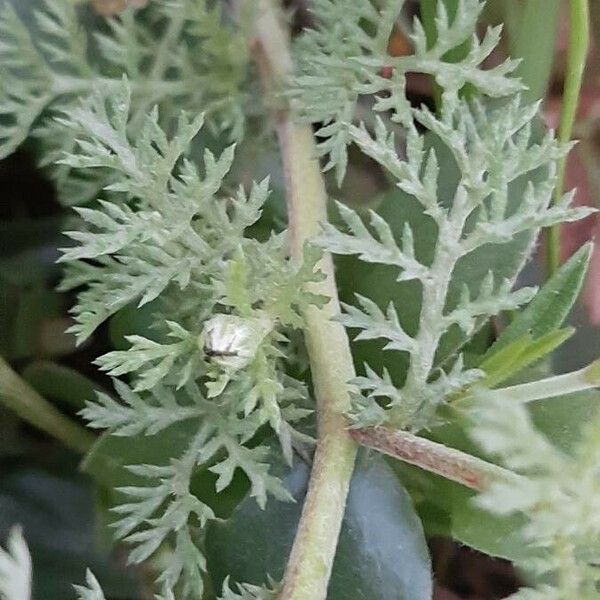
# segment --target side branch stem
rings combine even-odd
[[[590,41],[590,17],[588,0],[569,0],[569,43],[567,51],[567,69],[566,73],[558,134],[559,141],[564,144],[570,141],[575,120],[583,77]],[[547,230],[547,252],[548,276],[552,276],[558,270],[560,259],[560,225],[555,225]],[[567,157],[559,162],[557,180],[553,199],[555,203],[560,200],[564,191],[564,183]]]
[[[524,404],[538,400],[570,394],[600,387],[600,359],[581,369],[564,374],[550,377],[527,383],[515,385],[503,388],[499,388],[485,392],[488,398],[509,402]],[[465,398],[463,402],[468,404],[469,400]]]
[[[478,491],[484,491],[491,482],[500,480],[507,481],[516,481],[520,476],[501,467],[463,452],[401,430],[393,430],[383,427],[368,428],[351,430],[351,435],[359,444],[379,451],[387,455],[416,466]]]
[[[311,292],[328,296],[331,300],[323,309],[309,308],[305,315],[306,322],[305,335],[318,409],[318,441],[308,489],[298,529],[284,577],[280,600],[325,600],[355,458],[357,446],[348,433],[344,413],[350,403],[347,382],[355,376],[348,338],[342,325],[331,320],[340,310],[331,256],[326,254],[319,265],[325,280],[312,285]],[[286,185],[291,255],[296,262],[302,261],[304,245],[320,232],[320,224],[326,221],[326,190],[318,161],[314,137],[310,125],[295,124],[285,106],[274,109]],[[267,95],[277,87],[291,71],[292,65],[287,32],[280,22],[278,8],[272,0],[242,1],[246,8],[256,11],[252,47]]]

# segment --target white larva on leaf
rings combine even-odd
[[[213,362],[227,369],[236,370],[244,368],[251,362],[264,338],[273,329],[273,322],[269,317],[255,318],[246,318],[233,315],[218,314],[207,321],[199,340],[207,357]]]

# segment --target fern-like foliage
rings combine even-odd
[[[81,412],[91,427],[119,437],[162,436],[171,427],[190,432],[182,452],[157,464],[129,465],[132,483],[117,490],[123,502],[114,508],[116,536],[132,546],[131,561],[138,564],[161,550],[160,600],[203,596],[204,563],[202,529],[215,516],[212,507],[191,492],[192,476],[207,469],[215,476],[217,493],[227,488],[238,470],[249,480],[250,493],[262,507],[268,498],[292,499],[270,469],[268,431],[274,432],[290,464],[294,442],[307,440],[297,424],[310,414],[307,389],[285,372],[290,330],[303,328],[306,308],[327,301],[310,290],[322,276],[317,267],[322,251],[307,245],[301,265],[290,261],[285,231],[260,241],[249,236],[268,196],[268,180],[232,191],[226,181],[234,159],[234,145],[194,162],[191,150],[203,125],[237,140],[243,135],[249,85],[246,32],[232,24],[227,4],[205,0],[156,0],[140,11],[130,8],[103,23],[93,36],[83,26],[74,0],[44,0],[44,10],[36,12],[36,32],[29,31],[8,3],[0,14],[0,159],[30,136],[40,141],[42,159],[56,179],[64,203],[77,204],[77,228],[67,233],[72,243],[62,251],[66,274],[61,288],[78,292],[71,331],[80,343],[125,307],[152,305],[152,328],[126,337],[129,346],[97,358],[97,366],[114,378],[116,395],[101,394]],[[551,205],[557,163],[566,152],[549,133],[541,138],[533,132],[538,107],[522,105],[512,60],[488,70],[480,68],[499,40],[500,29],[489,29],[480,40],[474,29],[483,4],[478,0],[460,0],[452,19],[438,1],[435,42],[429,43],[418,19],[412,29],[413,55],[394,59],[386,49],[404,0],[314,0],[317,29],[300,36],[297,47],[298,70],[286,95],[301,118],[319,125],[319,152],[342,180],[347,165],[347,145],[353,143],[378,163],[403,192],[413,197],[435,230],[430,257],[424,258],[408,223],[400,234],[374,211],[367,221],[340,203],[342,229],[326,224],[319,244],[336,253],[395,268],[397,282],[417,281],[421,291],[419,321],[409,329],[394,305],[383,307],[361,295],[338,318],[362,340],[384,340],[385,350],[408,356],[408,370],[402,382],[369,367],[353,381],[353,419],[358,426],[387,423],[414,431],[434,424],[438,405],[448,396],[476,382],[483,373],[466,367],[459,351],[438,361],[441,344],[449,333],[464,342],[490,317],[528,303],[535,289],[512,290],[514,275],[501,277],[492,270],[478,285],[453,290],[453,277],[463,261],[486,246],[507,244],[521,233],[532,239],[541,227],[587,215],[588,209],[569,209],[569,197]],[[579,525],[596,514],[597,439],[590,433],[574,458],[561,455],[523,424],[530,454],[481,412],[487,448],[517,470],[532,470],[531,489],[499,503],[507,511],[534,511],[525,536],[543,552],[543,571],[559,576],[544,589],[552,598],[592,597],[598,555],[586,555],[586,548],[598,548],[598,526],[585,531]],[[439,112],[410,106],[404,91],[408,71],[432,75],[442,91]],[[374,111],[387,115],[406,132],[403,152],[381,118],[369,129],[355,121],[361,96],[375,96]],[[226,581],[222,600],[271,600],[277,590],[243,585],[233,590]],[[440,186],[440,145],[458,174],[456,185]],[[86,586],[76,589],[82,600],[104,600],[99,584],[89,573]],[[10,555],[0,554],[0,584],[3,564],[27,566],[17,543]],[[470,49],[460,62],[447,64],[445,54],[467,41]],[[522,198],[512,195],[516,181],[528,182]],[[495,503],[506,490],[495,486],[488,493]],[[511,413],[511,427],[524,415]],[[573,566],[573,577],[567,579],[566,562]]]
[[[31,600],[32,594],[32,561],[30,552],[20,527],[16,526],[10,530],[6,550],[0,548],[0,600]],[[74,586],[78,600],[105,600],[105,596],[95,576],[88,570],[86,574],[86,586]]]
[[[86,574],[86,586],[74,586],[75,590],[78,595],[78,600],[105,600],[105,597],[98,581],[91,571],[88,570]]]
[[[133,92],[133,117],[129,123],[131,132],[137,133],[144,116],[150,107],[160,103],[163,124],[169,125],[182,107],[193,114],[208,113],[214,130],[229,130],[232,138],[239,139],[243,133],[245,117],[243,84],[246,80],[248,60],[243,33],[226,22],[219,5],[211,9],[205,0],[157,0],[140,12],[130,8],[110,19],[98,31],[88,32],[83,28],[81,13],[84,9],[71,0],[44,0],[44,8],[35,12],[35,30],[29,31],[9,2],[4,2],[0,15],[0,158],[7,156],[31,134],[41,143],[41,163],[50,168],[64,203],[75,204],[95,198],[98,191],[112,179],[110,170],[81,171],[65,164],[55,165],[63,154],[74,150],[77,130],[66,129],[54,120],[58,112],[76,110],[79,98],[89,95],[94,87],[100,85],[114,92],[118,91],[122,74],[128,75]],[[156,31],[161,37],[156,46]],[[95,61],[87,60],[92,53]]]
[[[454,18],[450,19],[444,2],[437,2],[437,39],[433,45],[429,44],[424,29],[419,20],[415,19],[411,37],[414,55],[393,59],[388,53],[389,40],[405,0],[386,0],[380,3],[369,0],[316,0],[313,4],[319,26],[302,37],[298,44],[299,64],[290,94],[301,117],[311,122],[323,124],[317,135],[324,139],[319,145],[320,154],[330,157],[326,168],[335,168],[338,181],[343,178],[347,164],[347,145],[353,140],[348,125],[354,121],[360,96],[375,95],[374,110],[380,112],[392,111],[392,119],[407,126],[413,121],[413,113],[404,93],[407,72],[431,74],[444,91],[443,100],[450,114],[457,105],[459,91],[466,83],[475,86],[482,94],[492,97],[504,97],[519,90],[521,86],[518,80],[507,77],[519,64],[511,59],[485,72],[479,68],[499,42],[500,28],[490,28],[481,41],[475,34],[475,27],[483,6],[479,0],[460,0]],[[470,50],[467,57],[456,65],[442,59],[448,51],[470,40]],[[392,67],[391,76],[384,67]]]
[[[124,306],[154,301],[156,339],[131,335],[129,350],[111,352],[97,360],[100,367],[114,376],[129,375],[132,387],[116,380],[119,401],[103,393],[82,411],[92,427],[106,429],[116,436],[158,435],[173,424],[194,420],[198,424],[184,454],[163,465],[132,465],[131,474],[147,482],[120,490],[125,502],[117,507],[116,535],[133,544],[132,562],[144,561],[164,543],[172,544],[172,559],[159,579],[169,591],[179,583],[183,596],[199,593],[205,561],[196,543],[197,530],[215,515],[189,491],[190,478],[198,468],[208,468],[217,475],[217,492],[228,486],[236,469],[241,469],[250,480],[251,494],[263,506],[268,493],[287,501],[291,498],[269,471],[267,446],[245,445],[267,424],[277,433],[286,457],[291,460],[293,438],[302,437],[292,425],[310,413],[305,407],[306,391],[301,383],[286,376],[281,365],[286,329],[303,326],[301,313],[308,304],[319,304],[324,300],[306,290],[306,285],[321,278],[315,267],[321,251],[308,248],[302,265],[293,265],[287,258],[285,234],[274,235],[264,243],[244,236],[245,229],[258,220],[268,192],[267,181],[254,185],[248,196],[241,188],[231,196],[219,191],[233,159],[233,146],[217,157],[206,151],[202,170],[186,157],[191,142],[202,124],[202,117],[190,121],[183,114],[171,138],[160,127],[156,109],[141,121],[137,135],[132,138],[128,125],[132,115],[130,86],[124,81],[117,91],[99,92],[60,119],[64,127],[76,127],[80,132],[75,153],[66,156],[62,162],[78,169],[105,169],[111,172],[110,200],[101,200],[96,207],[76,209],[86,227],[68,234],[76,244],[63,250],[67,271],[63,289],[81,288],[72,330],[82,342],[95,328]]]
[[[516,600],[570,600],[574,598],[591,600],[600,594],[600,567],[597,560],[600,555],[600,479],[598,475],[600,463],[600,417],[585,425],[581,439],[570,455],[557,448],[543,435],[536,430],[526,409],[520,404],[489,398],[482,392],[474,414],[472,437],[489,454],[496,457],[506,467],[523,475],[523,478],[495,482],[476,500],[480,506],[497,515],[523,514],[526,518],[526,524],[520,533],[528,549],[528,558],[521,566],[544,582],[534,589],[525,588],[510,598]]]
[[[276,600],[278,591],[276,585],[272,582],[268,587],[262,586],[261,587],[248,584],[238,584],[236,591],[232,589],[229,582],[229,578],[226,579],[223,585],[223,593],[220,600]]]
[[[435,356],[444,334],[457,326],[467,338],[489,317],[518,307],[532,299],[535,289],[511,290],[513,281],[500,279],[491,271],[477,290],[465,287],[460,295],[450,293],[454,270],[465,257],[489,244],[506,244],[523,231],[533,233],[553,223],[581,218],[588,211],[568,208],[570,196],[551,206],[557,162],[566,152],[549,133],[536,142],[531,130],[539,106],[524,106],[518,94],[520,83],[509,76],[515,65],[509,61],[489,71],[480,70],[480,64],[498,42],[499,30],[491,28],[480,42],[475,35],[475,24],[482,5],[475,0],[462,0],[452,21],[447,16],[443,2],[438,2],[437,42],[428,49],[422,27],[417,19],[413,30],[414,56],[395,59],[386,56],[387,40],[402,2],[388,1],[380,11],[368,0],[353,3],[339,0],[316,2],[317,30],[308,33],[301,45],[300,71],[291,93],[305,119],[327,123],[318,134],[326,139],[320,148],[343,175],[347,142],[351,141],[384,168],[401,190],[417,199],[424,215],[436,225],[433,258],[425,260],[417,254],[409,223],[398,237],[379,214],[370,212],[368,225],[350,208],[338,204],[345,230],[325,223],[321,243],[335,254],[355,255],[365,262],[396,266],[398,281],[416,280],[421,283],[422,297],[417,332],[411,336],[403,328],[392,306],[384,312],[370,300],[360,297],[358,307],[346,306],[341,321],[349,328],[360,331],[357,339],[384,339],[387,349],[408,354],[409,369],[402,388],[396,390],[387,376],[381,377],[371,371],[354,382],[359,389],[353,417],[359,425],[372,425],[387,420],[401,428],[418,429],[430,425],[436,407],[445,396],[477,379],[479,372],[463,369],[460,357],[443,372],[438,367]],[[382,120],[378,118],[373,132],[352,122],[359,93],[387,94],[375,104],[375,110],[386,110],[406,129],[406,159],[400,156],[394,138]],[[412,108],[404,96],[404,78],[407,71],[432,73],[443,90],[439,115],[426,108]],[[459,173],[458,185],[448,190],[438,186],[440,172],[438,154],[430,142],[435,138],[448,150]],[[450,65],[441,60],[446,51],[471,38],[471,50],[463,61]],[[511,183],[529,180],[523,198],[513,198]],[[478,88],[478,96],[469,101],[460,96],[466,82]],[[382,65],[393,65],[394,74],[391,80],[378,74]],[[365,20],[371,24],[372,36],[365,33]],[[541,183],[534,183],[534,173],[541,173]],[[418,127],[430,132],[426,139]]]

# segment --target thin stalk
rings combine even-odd
[[[567,52],[567,67],[558,134],[559,141],[565,144],[570,141],[574,124],[590,40],[590,18],[588,0],[569,0],[569,19],[570,23],[569,38],[569,44]],[[558,270],[560,259],[560,225],[555,225],[547,230],[547,263],[548,276],[552,276]],[[562,197],[564,190],[564,183],[567,157],[559,162],[556,187],[554,191],[553,202],[555,203]]]
[[[600,387],[600,359],[582,369],[561,375],[551,377],[528,383],[515,385],[486,392],[486,396],[496,398],[502,401],[513,402],[523,404],[542,399],[564,395]],[[470,401],[466,397],[464,402]],[[460,404],[460,400],[455,404]]]
[[[331,256],[326,254],[319,265],[326,278],[312,287],[311,292],[328,296],[331,300],[323,309],[309,308],[304,315],[306,320],[305,334],[318,410],[318,440],[307,493],[300,521],[284,577],[280,598],[287,600],[325,600],[355,458],[357,446],[348,434],[344,412],[348,409],[350,400],[347,383],[355,374],[347,335],[342,325],[331,320],[340,310]],[[286,185],[291,255],[294,261],[301,262],[305,244],[320,232],[320,224],[326,221],[326,191],[318,160],[311,126],[295,124],[285,106],[275,111],[278,139],[281,151]],[[270,0],[242,0],[241,5],[245,8],[256,10],[254,36],[252,47],[265,89],[268,94],[288,76],[292,68],[288,36],[279,19],[278,7]]]
[[[86,454],[95,440],[94,436],[82,427],[64,415],[40,395],[27,383],[0,357],[0,403],[17,414],[21,418],[30,424],[60,441],[69,448],[80,454]]]
[[[477,491],[484,491],[493,481],[517,481],[520,476],[508,470],[463,452],[401,430],[393,430],[383,427],[374,427],[351,430],[350,434],[358,443],[366,447],[374,449],[389,456],[449,479]]]

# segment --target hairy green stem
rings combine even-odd
[[[566,144],[570,141],[576,114],[584,69],[588,52],[590,39],[590,18],[588,0],[570,0],[569,7],[570,28],[569,33],[569,44],[567,54],[567,68],[558,134],[559,141]],[[560,225],[555,225],[547,230],[547,251],[548,275],[552,276],[557,270],[560,262]],[[558,169],[557,182],[554,194],[554,203],[560,199],[564,191],[564,184],[566,165],[566,157],[560,161]]]
[[[401,430],[392,430],[385,427],[374,427],[351,430],[351,435],[361,445],[374,449],[387,455],[441,476],[478,491],[483,491],[494,481],[516,481],[520,476],[508,470],[463,452]]]
[[[64,415],[40,395],[26,382],[0,357],[0,402],[30,424],[60,441],[69,448],[80,454],[85,454],[89,450],[95,439],[93,435]]]
[[[324,280],[312,286],[311,292],[328,296],[331,301],[322,309],[312,307],[307,310],[305,334],[318,410],[318,441],[306,497],[296,536],[286,570],[280,596],[281,600],[325,600],[355,458],[357,446],[348,434],[344,412],[348,409],[350,400],[347,383],[355,374],[347,335],[342,325],[331,320],[340,310],[331,256],[326,254],[319,265],[325,276]],[[314,137],[310,125],[295,124],[287,110],[283,108],[276,112],[277,132],[285,174],[291,254],[294,261],[301,261],[305,244],[320,232],[320,224],[326,221],[326,190],[317,157]],[[250,4],[256,10],[253,48],[266,90],[270,91],[284,80],[292,68],[288,37],[279,19],[278,9],[271,0],[261,0]]]

